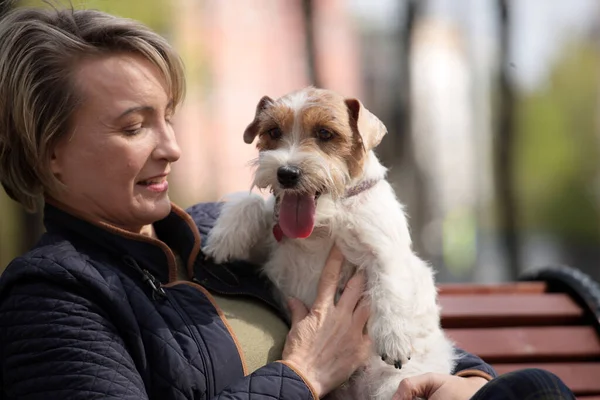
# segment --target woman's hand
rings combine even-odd
[[[425,374],[405,379],[400,383],[399,388],[391,400],[412,400],[416,398],[423,398],[429,400],[467,400],[473,397],[476,392],[489,381],[481,377],[460,377],[451,375],[430,373]]]
[[[298,299],[290,299],[289,304],[292,316],[292,326],[286,341],[282,359],[298,369],[313,387],[319,397],[325,395],[348,379],[353,372],[367,361],[371,348],[371,342],[364,329],[370,314],[369,304],[362,297],[365,281],[364,274],[359,273],[350,279],[337,304],[333,304],[344,259],[339,249],[333,246],[320,278],[317,297],[310,311]]]

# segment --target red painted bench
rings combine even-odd
[[[579,400],[600,400],[600,286],[581,272],[565,267],[540,270],[525,276],[519,282],[493,285],[473,284],[442,284],[439,289],[442,312],[442,325],[450,336],[460,347],[479,356],[494,367],[499,374],[527,367],[539,367],[555,373],[573,390]]]

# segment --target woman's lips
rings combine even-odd
[[[168,182],[166,178],[162,178],[159,180],[151,180],[139,182],[138,185],[143,187],[148,190],[156,193],[160,193],[164,192],[168,190]]]

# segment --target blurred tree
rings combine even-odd
[[[411,197],[403,199],[410,211],[411,221],[411,235],[414,243],[414,247],[417,252],[426,258],[434,258],[428,251],[423,234],[423,228],[430,217],[429,203],[428,199],[430,195],[425,184],[424,174],[415,158],[413,139],[413,133],[411,97],[412,74],[411,69],[411,53],[415,26],[427,5],[425,0],[406,0],[397,32],[397,42],[400,48],[398,83],[399,90],[394,91],[391,101],[393,113],[393,117],[388,125],[388,132],[392,133],[387,141],[392,143],[387,150],[382,150],[382,159],[390,165],[400,165],[403,170],[411,172]]]
[[[9,262],[18,255],[21,247],[20,220],[20,215],[17,204],[9,199],[2,189],[0,189],[0,274]],[[10,0],[0,0],[0,19],[11,9],[14,2]]]
[[[393,119],[389,130],[395,137],[393,149],[393,153],[397,158],[399,154],[403,157],[412,155],[412,145],[410,145],[411,135],[411,115],[410,92],[409,88],[411,80],[410,60],[411,48],[416,20],[421,16],[424,5],[423,0],[407,0],[405,3],[405,8],[402,13],[402,20],[397,31],[398,36],[397,41],[400,47],[399,70],[401,90],[393,91],[397,98],[393,98],[395,105],[392,109],[397,110],[396,118]]]
[[[514,112],[515,98],[510,75],[510,41],[511,17],[508,0],[497,0],[499,16],[500,43],[499,93],[500,97],[498,107],[498,117],[494,140],[494,178],[498,226],[502,244],[506,253],[507,265],[510,275],[513,279],[517,277],[521,268],[520,243],[519,232],[516,226],[518,211],[515,198],[514,175]]]
[[[313,0],[301,0],[304,30],[305,32],[304,36],[306,57],[308,76],[310,83],[316,87],[322,87],[322,84],[316,57],[315,35],[314,20],[314,7]]]
[[[51,7],[51,4],[56,4],[60,6],[69,6],[72,4],[75,9],[85,8],[86,9],[96,9],[123,17],[139,20],[158,32],[165,35],[170,32],[173,13],[173,2],[161,0],[73,0],[69,1],[65,0],[18,0],[18,6]]]
[[[599,152],[596,134],[598,91],[598,71],[600,67],[600,54],[592,44],[582,42],[568,46],[552,70],[548,85],[534,93],[523,96],[519,99],[516,123],[516,151],[515,168],[520,212],[519,227],[524,232],[548,234],[559,238],[563,244],[596,248],[600,241],[599,210],[596,194]]]

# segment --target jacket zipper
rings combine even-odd
[[[194,341],[198,349],[203,350],[204,351],[199,351],[200,357],[207,377],[206,381],[207,391],[207,397],[211,397],[212,390],[211,379],[208,379],[210,372],[208,369],[208,363],[205,355],[208,351],[206,344],[202,339],[204,345],[203,349],[194,333],[189,326],[190,326],[191,322],[188,318],[184,316],[184,313],[176,302],[171,299],[161,285],[160,281],[155,277],[146,269],[142,269],[133,257],[127,255],[123,257],[126,264],[141,274],[144,283],[151,287],[152,291],[152,297],[154,301],[161,299],[166,299],[179,316],[184,321],[190,336]]]
[[[197,347],[200,351],[199,352],[207,379],[206,378],[207,394],[207,398],[210,398],[214,396],[212,393],[212,385],[211,381],[213,377],[211,372],[208,368],[208,362],[206,358],[206,354],[208,353],[208,347],[204,341],[204,339],[202,339],[203,346],[201,346],[196,334],[192,330],[190,326],[192,323],[187,316],[176,302],[168,298],[168,301],[172,306],[184,322],[190,335],[194,341]]]
[[[160,281],[156,278],[146,269],[142,269],[134,258],[128,255],[127,255],[122,258],[127,265],[135,270],[142,276],[142,280],[144,284],[148,285],[152,290],[152,297],[154,301],[167,298],[166,293],[162,287]]]

